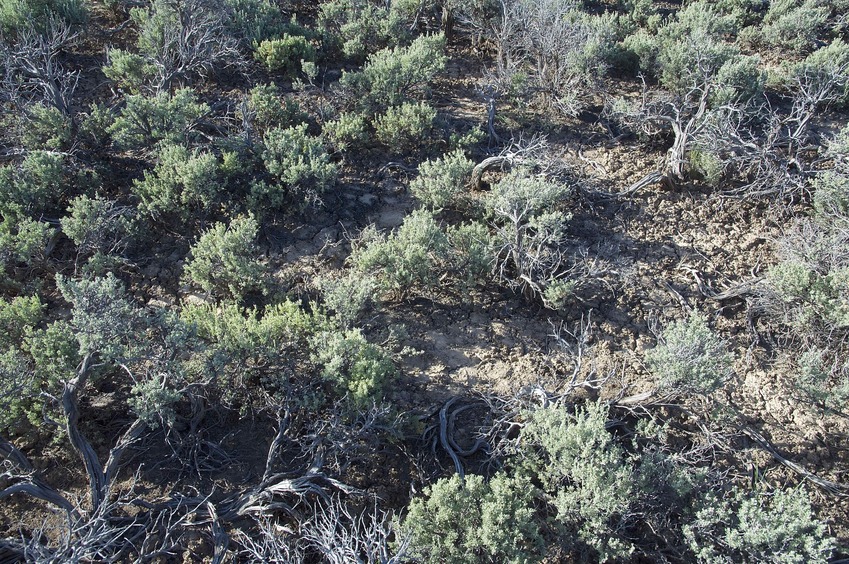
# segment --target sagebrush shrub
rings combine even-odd
[[[316,56],[315,49],[305,37],[285,34],[279,38],[263,40],[256,48],[254,55],[255,59],[260,62],[270,71],[279,71],[286,75],[293,76],[302,70],[303,61],[313,62]]]
[[[433,123],[437,114],[436,109],[423,102],[414,103],[405,102],[398,106],[389,107],[384,114],[378,116],[374,119],[375,135],[378,141],[385,145],[394,153],[403,153],[413,151],[425,145],[434,127]]]
[[[129,207],[119,205],[113,201],[98,197],[93,198],[83,195],[73,200],[68,209],[68,214],[60,220],[62,231],[77,247],[79,254],[86,255],[99,252],[105,254],[119,253],[128,243],[133,229],[133,212]]]
[[[835,540],[829,536],[826,525],[814,518],[807,494],[802,488],[775,491],[771,494],[759,489],[750,492],[735,490],[730,496],[724,497],[711,492],[706,495],[696,512],[694,520],[684,527],[684,535],[690,549],[696,556],[698,562],[712,563],[727,562],[753,562],[783,564],[799,563],[824,564],[829,561],[835,547]]]
[[[325,44],[341,51],[344,56],[355,61],[361,61],[379,49],[396,46],[408,35],[397,15],[396,2],[392,2],[390,9],[376,5],[368,0],[330,0],[321,4],[318,20],[318,28],[323,32]]]
[[[368,139],[367,124],[366,119],[362,114],[353,112],[346,113],[341,114],[334,119],[325,123],[322,129],[322,134],[336,150],[344,152],[364,145]]]
[[[439,480],[425,489],[424,496],[412,499],[408,511],[399,527],[402,535],[409,536],[409,554],[421,562],[438,563],[448,560],[459,562],[496,562],[525,563],[541,561],[544,544],[534,505],[535,489],[530,479],[520,476],[511,477],[500,471],[487,481],[482,476],[471,474],[462,479],[457,475]]]
[[[281,186],[272,186],[262,183],[255,183],[252,189],[250,206],[258,212],[264,207],[276,210],[297,209],[317,199],[336,182],[337,166],[330,161],[330,157],[320,137],[308,135],[306,123],[297,126],[284,129],[276,128],[267,132],[263,139],[262,159],[267,170]]]
[[[316,362],[322,366],[321,377],[334,385],[338,395],[347,397],[356,407],[364,407],[373,402],[382,400],[386,386],[396,376],[396,369],[390,357],[378,346],[368,342],[358,329],[342,331],[335,331],[319,334],[312,342]]]
[[[353,98],[366,107],[386,108],[399,105],[423,94],[428,83],[436,74],[444,69],[447,60],[443,52],[445,41],[443,35],[419,36],[409,46],[382,50],[370,55],[361,71],[343,74],[340,84],[350,90]]]
[[[263,84],[252,88],[248,94],[247,105],[255,127],[261,136],[272,129],[292,127],[307,121],[308,115],[301,110],[300,106],[296,101],[284,96],[275,84]]]
[[[607,407],[599,403],[589,405],[573,414],[557,404],[530,412],[528,421],[521,433],[523,448],[520,472],[527,473],[539,481],[548,501],[556,511],[556,519],[580,540],[597,551],[602,562],[627,556],[633,549],[631,543],[616,532],[616,520],[626,517],[635,499],[633,468],[625,459],[623,451],[606,428]]]
[[[438,266],[444,259],[448,244],[446,236],[430,212],[418,210],[408,215],[396,232],[388,235],[379,233],[373,227],[365,230],[355,245],[350,260],[357,270],[374,275],[383,289],[404,294],[415,287],[427,289],[435,285],[438,278]]]
[[[350,272],[344,277],[330,276],[319,279],[317,283],[320,290],[325,307],[333,314],[333,318],[341,328],[347,329],[351,328],[374,295],[376,288],[376,282],[369,276],[364,276],[360,273]]]
[[[166,92],[161,92],[153,96],[147,96],[139,94],[130,95],[125,98],[125,106],[107,130],[120,149],[142,149],[154,147],[163,140],[172,144],[186,144],[191,140],[198,121],[209,112],[209,107],[198,101],[195,94],[190,88],[179,89],[172,95]]]
[[[733,355],[727,351],[725,343],[710,330],[704,317],[695,312],[686,320],[673,322],[663,330],[656,347],[646,352],[645,359],[649,368],[658,380],[658,386],[661,390],[670,392],[706,394],[720,387],[730,375]]]
[[[183,275],[187,281],[199,287],[207,294],[239,300],[249,291],[259,289],[262,284],[264,269],[258,259],[259,252],[256,246],[255,241],[259,227],[253,216],[241,216],[234,219],[227,224],[218,222],[201,234],[191,249],[191,256],[185,263]]]
[[[462,207],[464,198],[468,190],[468,186],[475,163],[468,159],[461,150],[455,150],[435,160],[427,160],[419,165],[419,174],[410,184],[410,190],[423,206],[434,210],[438,210],[446,207]]]
[[[133,182],[133,191],[141,200],[140,210],[154,217],[159,217],[163,215],[180,217],[187,219],[199,213],[209,213],[219,201],[223,188],[223,181],[219,161],[214,155],[197,150],[191,151],[180,145],[162,144],[159,149],[158,162],[152,171],[146,171],[143,178]]]

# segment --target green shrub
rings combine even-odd
[[[140,310],[129,300],[122,283],[110,272],[107,276],[88,279],[74,280],[61,275],[56,275],[56,283],[64,298],[72,305],[70,327],[79,346],[79,356],[96,355],[99,360],[107,362],[125,359],[129,352],[138,342],[139,321],[143,318]]]
[[[0,349],[20,348],[25,338],[30,336],[42,319],[46,305],[42,303],[38,296],[18,296],[9,301],[0,298]]]
[[[445,67],[446,58],[443,53],[445,41],[443,35],[420,36],[409,46],[404,48],[398,47],[379,51],[368,57],[362,71],[353,73],[344,73],[340,81],[343,86],[349,90],[353,98],[365,107],[378,108],[385,108],[399,105],[423,94],[428,82]]]
[[[74,377],[81,361],[80,350],[80,344],[77,339],[72,325],[63,319],[50,324],[44,329],[36,329],[24,339],[24,348],[32,357],[35,369],[43,389],[57,398],[61,383]]]
[[[228,22],[228,27],[233,35],[238,36],[245,45],[253,45],[278,36],[286,30],[287,26],[279,7],[269,0],[224,0],[231,15]]]
[[[39,221],[24,217],[24,218],[11,217],[5,219],[0,225],[0,263],[5,264],[15,261],[27,264],[32,264],[46,258],[46,250],[55,233],[55,229],[45,222]]]
[[[287,300],[264,308],[244,308],[232,303],[218,304],[185,304],[180,314],[184,323],[195,331],[201,340],[188,372],[191,379],[205,381],[212,375],[225,400],[241,407],[255,402],[267,406],[269,395],[292,398],[294,385],[311,393],[315,392],[315,382],[305,375],[311,361],[310,340],[314,335],[330,329],[330,325],[320,312],[309,312],[294,302]]]
[[[192,140],[197,122],[210,111],[205,104],[198,102],[195,94],[191,89],[183,88],[171,95],[166,92],[160,92],[154,96],[130,95],[125,98],[125,106],[107,131],[121,149],[141,149],[154,147],[159,143],[165,141],[172,144],[186,144]]]
[[[0,32],[12,41],[20,33],[31,30],[41,34],[46,32],[49,26],[53,24],[50,17],[55,17],[64,22],[73,25],[84,24],[88,18],[88,13],[85,3],[80,0],[0,0]]]
[[[261,63],[270,71],[281,71],[284,75],[293,76],[301,70],[303,61],[311,62],[315,61],[315,50],[305,37],[283,34],[282,38],[263,40],[256,48],[254,55],[255,59]]]
[[[419,167],[419,175],[410,184],[410,191],[419,201],[422,205],[430,209],[437,210],[447,207],[462,207],[468,187],[474,163],[465,157],[464,153],[460,150],[455,150],[437,159],[424,161]]]
[[[486,225],[476,222],[471,222],[448,227],[446,232],[449,248],[447,261],[449,270],[459,280],[462,287],[466,289],[478,284],[484,284],[491,278],[496,250],[494,241]]]
[[[404,154],[421,147],[426,144],[427,139],[430,135],[433,128],[433,122],[437,114],[436,110],[423,102],[413,103],[405,102],[398,106],[394,106],[387,109],[385,113],[376,117],[373,121],[377,140],[388,147],[393,152]]]
[[[43,149],[57,151],[67,148],[71,140],[71,120],[55,107],[37,104],[27,109],[28,116],[22,126],[21,141],[23,146],[30,150],[39,150]]]
[[[646,352],[645,359],[649,368],[658,380],[658,387],[662,390],[672,392],[706,394],[720,387],[731,373],[732,356],[726,349],[725,343],[712,332],[707,325],[706,319],[696,312],[685,321],[676,321],[669,325],[663,332],[656,347]]]
[[[107,63],[102,69],[105,76],[119,87],[133,93],[138,93],[149,78],[154,72],[154,68],[143,56],[117,48],[108,48],[107,53]]]
[[[407,34],[395,9],[396,2],[392,2],[392,8],[388,10],[384,6],[379,7],[368,0],[330,0],[321,4],[318,19],[318,26],[324,36],[324,43],[334,49],[341,50],[344,56],[358,62],[364,60],[368,54],[373,53],[380,49],[398,45]]]
[[[318,284],[322,297],[324,305],[333,315],[335,322],[343,329],[350,329],[357,320],[373,296],[376,286],[375,281],[370,277],[359,273],[349,272],[345,277],[331,276],[319,279]]]
[[[448,245],[446,236],[430,213],[423,210],[416,210],[406,217],[403,223],[395,233],[388,235],[380,234],[373,228],[367,228],[356,242],[350,260],[358,271],[373,274],[385,291],[392,291],[403,295],[414,287],[427,289],[435,286],[438,279],[438,265],[444,261]]]
[[[320,137],[309,136],[306,124],[284,129],[276,128],[266,133],[263,140],[262,158],[267,170],[283,186],[271,187],[263,183],[255,183],[252,189],[250,205],[253,210],[269,209],[282,210],[289,208],[298,209],[317,198],[335,183],[338,168],[332,163]]]
[[[166,375],[138,381],[132,386],[128,402],[131,409],[139,419],[143,421],[150,427],[155,429],[161,424],[167,427],[173,425],[176,417],[174,406],[181,397],[180,392],[168,386],[168,379]]]
[[[219,161],[214,155],[196,150],[190,151],[183,146],[163,143],[159,148],[158,162],[152,171],[145,171],[143,179],[133,181],[133,192],[141,199],[140,210],[152,216],[171,215],[187,219],[199,213],[210,213],[219,202],[224,188]]]
[[[358,329],[341,332],[335,331],[320,334],[315,337],[312,344],[316,362],[322,365],[322,378],[335,386],[337,394],[347,397],[357,407],[367,407],[371,402],[380,401],[383,397],[385,388],[396,375],[396,370],[391,359],[380,347],[368,342]]]
[[[249,291],[259,289],[262,283],[263,268],[258,259],[258,250],[255,245],[255,241],[259,227],[255,219],[251,216],[234,218],[229,224],[216,223],[201,235],[191,249],[191,258],[185,263],[183,276],[186,280],[211,295],[239,300]]]
[[[25,214],[35,216],[55,208],[61,199],[66,193],[68,180],[64,172],[64,159],[61,155],[45,151],[33,151],[28,153],[19,166],[9,165],[0,168],[0,211],[4,216]]]
[[[401,534],[409,536],[409,554],[418,561],[431,563],[452,562],[482,563],[487,562],[527,563],[541,561],[544,547],[540,527],[536,518],[534,504],[535,489],[531,481],[523,477],[511,477],[498,472],[487,482],[479,475],[468,475],[463,479],[456,475],[449,478],[443,478],[425,489],[424,496],[412,500],[400,528]]]
[[[68,215],[60,220],[62,231],[74,242],[80,255],[87,255],[95,253],[111,254],[121,252],[128,243],[128,239],[133,229],[132,212],[129,208],[119,205],[113,201],[97,197],[80,196],[72,201],[68,209]]]
[[[368,139],[366,119],[362,114],[356,113],[342,113],[335,119],[325,123],[322,129],[322,134],[337,151],[343,152],[360,147],[365,144]]]
[[[556,511],[556,521],[567,529],[563,540],[568,546],[571,537],[578,539],[598,552],[602,562],[627,556],[633,549],[630,542],[617,533],[617,520],[624,520],[636,498],[633,472],[622,451],[606,428],[607,408],[601,404],[590,404],[584,409],[579,409],[574,415],[558,405],[537,409],[528,414],[528,421],[521,432],[522,454],[519,459],[520,473],[526,473],[538,480],[550,503]]]
[[[769,3],[769,8],[764,16],[762,26],[757,35],[761,43],[773,48],[800,52],[808,49],[816,43],[820,32],[829,16],[830,11],[828,7],[823,5],[818,0],[776,0]]]
[[[109,129],[114,121],[115,117],[110,108],[104,105],[92,103],[88,112],[81,115],[80,120],[77,138],[85,147],[100,154],[103,149],[111,144],[111,137]]]
[[[308,115],[302,111],[298,103],[291,99],[283,96],[275,84],[263,84],[255,87],[250,90],[247,101],[248,109],[252,116],[254,125],[261,136],[270,130],[277,128],[286,128],[298,125],[307,121]]]
[[[772,494],[757,490],[750,492],[737,490],[730,496],[723,498],[712,492],[707,494],[696,512],[694,521],[684,527],[684,535],[689,547],[695,554],[698,562],[713,563],[728,562],[822,564],[828,562],[835,548],[835,540],[828,536],[826,525],[814,518],[806,492],[802,488],[776,491]]]
[[[797,360],[796,376],[793,383],[812,401],[827,410],[844,411],[849,400],[849,366],[840,363],[839,359],[829,360],[833,356],[826,351],[815,347],[802,353]]]
[[[803,96],[808,98],[809,103],[816,103],[820,110],[831,105],[843,105],[849,102],[849,44],[838,38],[827,45],[818,49],[809,55],[802,61],[792,66],[789,73],[791,91],[802,89]]]
[[[572,191],[569,186],[529,175],[526,171],[517,170],[511,173],[494,185],[484,204],[496,229],[495,244],[499,249],[493,269],[509,287],[542,297],[547,286],[561,279],[560,267],[566,226],[571,216],[562,210],[565,199]]]
[[[39,390],[31,368],[26,361],[25,357],[15,350],[6,350],[0,353],[0,430],[4,435],[11,434],[22,434],[23,424],[29,420],[34,424],[38,424],[37,411]]]

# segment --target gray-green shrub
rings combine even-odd
[[[438,72],[444,69],[447,60],[443,52],[445,41],[443,35],[419,36],[407,47],[387,48],[370,55],[361,71],[343,74],[340,84],[348,90],[355,101],[364,107],[383,108],[400,105],[411,98],[415,99],[423,95],[428,84]]]
[[[249,199],[249,207],[257,213],[263,213],[268,210],[297,210],[318,199],[335,183],[338,167],[332,162],[321,138],[309,135],[306,123],[285,129],[276,128],[267,132],[263,138],[262,159],[266,169],[273,179],[275,183],[253,182]]]
[[[272,72],[280,71],[284,75],[293,77],[302,70],[302,62],[314,62],[316,57],[315,49],[305,37],[288,35],[284,33],[282,37],[264,40],[255,48],[254,58]]]
[[[470,160],[464,155],[463,151],[458,149],[433,160],[427,160],[419,165],[419,175],[410,184],[410,191],[419,201],[422,205],[430,209],[437,210],[448,207],[463,207],[472,171],[475,163]]]
[[[733,355],[727,351],[725,343],[710,330],[704,317],[694,312],[687,320],[673,322],[664,329],[658,340],[658,345],[645,353],[646,364],[657,379],[658,388],[665,392],[706,394],[720,387],[730,375]]]
[[[807,494],[803,488],[776,491],[771,494],[758,489],[748,492],[738,489],[728,496],[722,496],[710,491],[705,497],[696,511],[694,520],[684,527],[684,535],[689,547],[695,554],[698,562],[717,564],[727,562],[790,564],[826,564],[835,550],[835,540],[829,536],[826,525],[814,517]]]
[[[181,145],[163,144],[159,147],[158,162],[152,171],[145,171],[143,179],[134,180],[132,192],[141,198],[140,210],[153,217],[174,216],[188,219],[198,214],[209,214],[220,201],[224,185],[219,161],[214,155],[197,150],[191,151]]]
[[[525,563],[542,561],[544,546],[541,529],[534,506],[535,487],[529,478],[521,476],[512,476],[499,472],[487,481],[482,476],[471,474],[462,479],[457,475],[439,480],[425,489],[424,496],[413,499],[399,528],[402,537],[409,537],[409,555],[421,562],[436,563],[448,561],[475,563],[494,562]]]
[[[312,341],[315,361],[322,366],[321,377],[326,381],[332,383],[338,395],[347,397],[355,407],[367,407],[370,403],[382,401],[385,392],[385,388],[396,375],[396,369],[390,357],[378,346],[368,342],[358,329],[342,331],[334,331],[318,334]]]
[[[235,300],[241,299],[247,292],[262,288],[264,269],[258,259],[259,252],[255,242],[259,226],[253,216],[240,216],[227,223],[218,222],[202,233],[191,249],[191,256],[185,263],[183,275],[188,282],[199,287],[208,294]]]
[[[416,210],[406,217],[396,232],[388,235],[380,233],[372,226],[366,229],[355,243],[350,259],[355,268],[362,272],[371,274],[377,279],[383,291],[390,291],[403,295],[413,288],[429,289],[435,285],[438,278],[438,267],[444,259],[448,244],[446,236],[430,212],[423,210]]]
[[[427,144],[427,140],[433,129],[437,113],[436,109],[424,102],[405,102],[398,106],[389,107],[385,112],[374,119],[375,135],[376,139],[390,149],[393,153],[406,154],[419,149]]]
[[[209,113],[209,107],[198,101],[194,92],[186,87],[175,91],[173,95],[166,92],[160,92],[153,96],[137,94],[126,96],[124,107],[107,130],[120,149],[141,149],[155,147],[159,142],[166,141],[173,144],[186,144],[194,138],[194,131],[200,118]]]

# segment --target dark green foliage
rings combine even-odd
[[[333,120],[325,123],[322,129],[322,134],[336,150],[344,152],[363,146],[368,139],[368,134],[366,130],[366,119],[362,114],[356,113],[342,113]]]
[[[286,29],[287,25],[279,8],[272,2],[268,0],[225,0],[226,5],[230,12],[230,20],[227,26],[235,36],[241,39],[245,45],[253,45],[280,35]]]
[[[31,150],[40,150],[44,149],[56,151],[65,149],[71,143],[71,120],[55,107],[42,104],[37,104],[28,108],[26,118],[21,126],[21,142],[24,147]]]
[[[758,40],[769,47],[800,52],[810,50],[816,43],[830,13],[829,7],[819,0],[776,0],[769,3],[769,8],[764,16],[762,25],[756,34]]]
[[[252,401],[252,397],[265,394],[284,397],[292,393],[292,383],[299,393],[314,393],[312,380],[306,376],[312,368],[310,361],[310,338],[331,328],[323,314],[307,311],[294,302],[287,300],[261,309],[254,308],[246,309],[231,303],[216,305],[185,305],[181,312],[181,319],[196,331],[204,346],[199,347],[188,370],[194,379],[205,380],[211,377],[218,380],[217,385],[227,400],[239,404]],[[260,405],[269,400],[261,397]]]

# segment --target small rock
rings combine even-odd
[[[378,199],[374,194],[366,193],[358,198],[359,202],[369,207],[373,206],[377,203]]]

